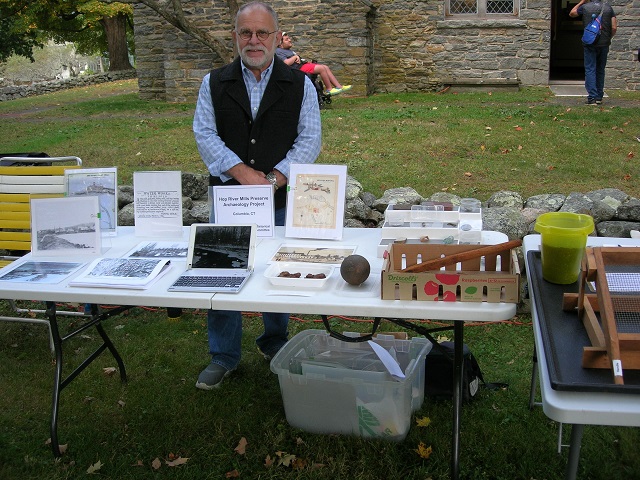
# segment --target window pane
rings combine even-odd
[[[477,0],[450,0],[450,14],[477,14]]]
[[[487,0],[487,14],[508,14],[513,13],[513,0]]]

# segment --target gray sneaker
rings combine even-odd
[[[196,383],[196,388],[204,390],[211,390],[220,386],[224,378],[230,375],[235,369],[229,370],[222,366],[211,362],[200,374]]]

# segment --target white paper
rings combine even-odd
[[[80,197],[38,198],[31,199],[31,209],[32,253],[33,257],[44,256],[64,256],[68,258],[73,258],[78,255],[101,255],[101,243],[99,201],[97,196],[82,196]]]
[[[142,289],[146,288],[167,272],[170,266],[170,260],[166,259],[131,258],[99,258],[92,262],[82,274],[69,282],[70,286],[99,287]]]
[[[161,237],[181,237],[183,224],[182,213],[182,198],[181,175],[180,171],[146,171],[142,172],[134,172],[134,196],[135,236]]]
[[[369,339],[368,343],[383,363],[393,378],[397,380],[405,379],[405,375],[402,371],[398,363],[385,348],[373,341]]]
[[[124,256],[128,257],[151,258],[177,258],[186,259],[188,251],[188,242],[156,241],[149,241],[145,242],[141,242],[129,252]]]
[[[213,186],[213,203],[215,222],[221,224],[244,224],[253,223],[257,225],[257,237],[271,237],[275,236],[274,219],[273,186],[269,185],[249,185]]]
[[[111,168],[77,169],[70,169],[65,171],[66,196],[95,196],[99,197],[101,235],[116,236],[117,232],[117,214],[118,210],[117,195],[117,168],[113,167]]]
[[[55,284],[60,282],[69,276],[85,264],[81,263],[58,262],[44,261],[40,262],[36,261],[27,261],[17,265],[12,265],[0,270],[0,281],[28,283]]]
[[[285,236],[290,237],[340,240],[343,233],[347,167],[343,165],[291,164],[287,200],[287,210]]]

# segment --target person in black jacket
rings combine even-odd
[[[587,105],[601,104],[604,94],[605,71],[611,38],[617,33],[617,18],[611,6],[601,0],[592,1],[588,0],[581,0],[568,14],[572,17],[582,16],[584,28],[602,11],[600,36],[593,45],[584,45],[585,86],[587,93]]]
[[[236,16],[233,38],[240,56],[231,63],[212,71],[204,77],[200,89],[194,117],[193,128],[199,152],[210,174],[210,185],[273,185],[276,225],[284,225],[286,210],[286,187],[291,163],[313,163],[319,154],[321,143],[320,114],[315,87],[304,73],[291,69],[275,56],[275,50],[281,39],[277,15],[271,6],[260,1],[241,5]],[[242,313],[234,311],[209,310],[208,315],[208,339],[211,361],[199,376],[195,387],[206,390],[217,387],[238,365],[241,357]],[[267,358],[271,357],[287,342],[289,313],[262,313],[265,331],[256,341],[259,351]],[[215,222],[212,205],[210,221]]]

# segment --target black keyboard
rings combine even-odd
[[[193,276],[185,276],[179,278],[174,284],[174,286],[199,287],[209,287],[222,288],[220,287],[230,288],[239,286],[245,278],[243,277],[236,277],[232,276],[228,277]]]

